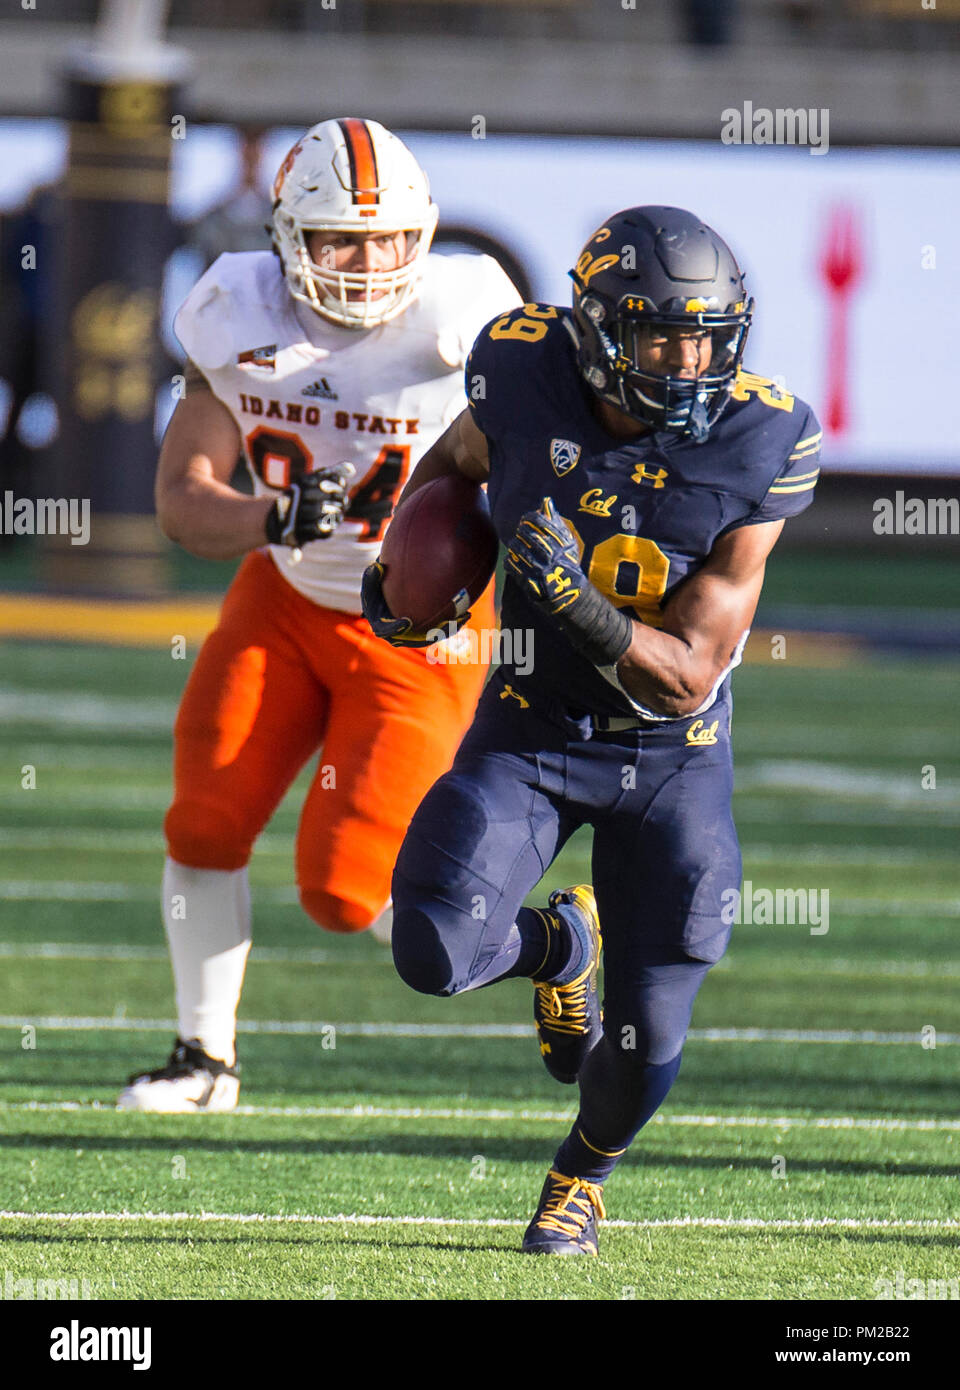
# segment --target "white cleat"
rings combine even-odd
[[[168,1061],[163,1067],[133,1076],[117,1100],[117,1109],[156,1113],[209,1113],[230,1111],[236,1108],[239,1089],[238,1069],[212,1058],[201,1049],[178,1038]]]

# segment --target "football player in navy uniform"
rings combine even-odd
[[[730,672],[738,665],[761,590],[765,564],[786,520],[812,501],[821,432],[811,409],[781,387],[740,367],[752,311],[735,258],[718,235],[687,211],[652,205],[619,212],[594,233],[575,264],[573,310],[531,303],[494,319],[478,336],[465,371],[469,407],[420,461],[406,491],[453,471],[487,482],[491,515],[507,554],[501,628],[533,631],[533,668],[503,664],[489,683],[453,765],[422,801],[402,845],[393,880],[395,961],[402,978],[418,991],[446,996],[522,975],[534,982],[534,1012],[544,1063],[558,1081],[580,1083],[580,1113],[554,1160],[521,1248],[531,1253],[596,1254],[603,1183],[674,1083],[697,989],[727,946],[742,863],[732,813]],[[542,910],[521,905],[571,834],[584,823],[593,826],[593,883],[554,892]],[[415,637],[409,620],[388,612],[377,563],[364,576],[364,610],[379,635],[401,643]],[[601,924],[606,975],[603,1022],[596,993]]]

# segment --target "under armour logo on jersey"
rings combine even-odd
[[[529,701],[513,689],[510,684],[505,683],[499,697],[502,700],[510,698],[517,700],[523,710],[529,708]]]
[[[552,466],[557,476],[562,476],[573,469],[576,465],[581,455],[581,446],[573,441],[555,438],[550,441],[550,457]]]
[[[661,488],[665,486],[665,481],[669,471],[665,468],[648,468],[645,463],[641,463],[636,466],[632,475],[632,481],[639,484],[644,482],[651,483],[654,488]]]
[[[703,719],[697,719],[686,729],[686,743],[691,746],[702,746],[718,744],[717,733],[719,725],[719,720],[715,720],[709,727],[705,727]]]
[[[276,363],[277,344],[271,344],[239,352],[237,359],[238,365],[250,366],[274,371]]]
[[[330,386],[328,380],[324,377],[308,385],[301,390],[300,394],[308,397],[335,400],[339,399],[338,395]]]

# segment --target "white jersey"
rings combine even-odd
[[[281,573],[300,593],[320,605],[359,614],[362,570],[378,555],[390,511],[413,466],[466,406],[462,371],[474,339],[488,320],[522,303],[514,287],[495,259],[471,254],[429,255],[417,299],[396,319],[365,331],[339,327],[292,300],[273,252],[223,254],[202,277],[175,316],[175,332],[184,349],[237,422],[256,496],[273,495],[305,471],[347,460],[355,466],[349,509],[333,537],[305,545],[300,560],[288,546],[268,547]]]

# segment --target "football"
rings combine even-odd
[[[458,474],[432,480],[407,499],[397,511],[386,532],[379,560],[384,565],[383,593],[391,612],[398,617],[409,617],[417,628],[437,627],[455,616],[455,597],[465,589],[472,604],[486,589],[495,569],[499,541],[490,518],[486,496],[481,485]]]

